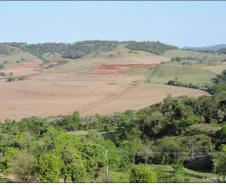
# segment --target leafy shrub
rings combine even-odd
[[[11,75],[7,77],[7,82],[12,82],[16,80],[17,79],[13,76]]]
[[[130,182],[135,183],[144,183],[157,182],[157,177],[156,173],[152,170],[146,165],[140,164],[142,165],[133,165],[131,168],[130,178]]]

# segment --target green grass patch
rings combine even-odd
[[[223,72],[223,70],[226,70],[226,65],[217,65],[215,66],[205,66],[204,68],[216,74],[219,74]]]
[[[204,124],[195,124],[188,127],[185,132],[187,135],[200,134],[213,135],[218,131],[221,129],[221,125],[217,124],[206,124],[202,123]]]
[[[76,60],[69,60],[71,61],[67,63],[67,64],[55,66],[47,70],[47,72],[62,73],[86,73],[90,71],[90,70],[95,68],[98,65],[91,63],[90,63],[82,59],[78,59]]]
[[[154,83],[160,83],[165,84],[170,80],[178,80],[179,82],[186,83],[191,83],[195,85],[199,85],[212,84],[212,83],[211,79],[216,76],[215,75],[214,73],[197,65],[193,66],[183,65],[169,63],[167,64],[162,64],[149,71],[149,76],[147,80],[148,81]]]

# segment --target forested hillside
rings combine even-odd
[[[147,51],[145,52],[153,53],[159,55],[164,53],[165,51],[170,50],[177,49],[177,47],[169,45],[167,45],[157,41],[158,42],[154,42],[148,41],[141,42],[129,41],[131,42],[126,42],[126,47],[131,50],[140,51]]]
[[[217,51],[220,53],[222,53],[226,54],[226,48],[223,48]]]
[[[63,57],[65,58],[69,58],[74,59],[82,57],[91,53],[97,53],[110,51],[119,45],[122,45],[126,47],[131,50],[140,51],[144,51],[155,54],[161,54],[168,50],[172,49],[176,49],[176,47],[168,45],[158,42],[151,42],[149,41],[145,42],[125,41],[121,42],[115,41],[104,41],[95,40],[91,41],[84,41],[76,42],[72,44],[64,43],[42,43],[38,44],[16,43],[4,43],[5,48],[0,50],[4,51],[5,55],[10,50],[6,50],[6,47],[13,46],[13,47],[17,47],[32,54],[37,57],[41,59],[45,59],[44,55],[45,53],[58,54]]]
[[[36,117],[26,118],[18,122],[11,120],[7,120],[0,125],[0,149],[1,155],[0,168],[3,175],[12,174],[16,177],[10,180],[21,182],[57,182],[61,181],[68,182],[202,182],[225,181],[224,177],[226,173],[226,140],[226,70],[222,74],[213,79],[212,96],[205,96],[198,98],[192,98],[187,96],[176,98],[168,97],[162,102],[138,111],[128,111],[107,116],[101,115],[89,116],[81,117],[78,112],[67,116],[60,116],[48,118],[40,118]]]

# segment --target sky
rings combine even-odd
[[[26,42],[30,43],[51,42],[68,42],[70,43],[83,40],[116,40],[120,41],[127,40],[145,41],[143,40],[158,41],[174,45],[181,47],[186,46],[206,46],[220,44],[226,44],[226,1],[207,1],[203,2],[175,1],[135,1],[121,1],[106,2],[100,1],[96,2],[90,1],[81,1],[75,2],[70,1],[62,2],[57,1],[45,2],[42,1],[38,2],[14,2],[6,1],[0,3],[0,42]]]

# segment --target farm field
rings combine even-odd
[[[13,83],[0,82],[0,98],[2,106],[0,108],[1,114],[0,118],[2,121],[8,118],[15,119],[17,120],[26,117],[34,115],[39,116],[46,116],[64,114],[70,114],[75,111],[78,111],[86,115],[99,113],[106,114],[123,111],[130,109],[138,109],[160,101],[169,94],[175,96],[188,95],[197,96],[206,95],[207,93],[199,90],[155,84],[147,84],[143,83],[144,79],[142,76],[133,76],[125,74],[117,75],[107,74],[103,75],[83,74],[78,75],[76,74],[54,73],[48,73],[33,77],[31,80],[17,81]]]
[[[40,59],[27,60],[4,67],[1,71],[9,74],[11,71],[15,76],[25,76],[26,80],[21,80],[10,83],[0,80],[0,98],[2,105],[0,109],[1,113],[0,120],[3,121],[8,118],[16,120],[34,115],[39,116],[47,116],[63,114],[70,114],[78,110],[82,115],[105,114],[110,114],[116,112],[121,112],[129,109],[136,110],[161,101],[168,95],[177,96],[187,95],[196,97],[209,94],[203,91],[194,89],[166,85],[169,80],[176,80],[186,83],[191,83],[200,85],[212,83],[211,79],[221,72],[226,66],[219,62],[224,59],[225,55],[221,55],[181,50],[171,50],[167,51],[162,55],[157,55],[141,51],[130,51],[123,46],[119,46],[110,51],[89,54],[81,58],[67,60],[67,62],[61,65],[57,65],[57,61],[61,59],[58,55],[46,53],[43,56],[49,59],[49,63],[43,65]],[[194,57],[188,62],[195,62],[191,65],[183,65],[179,63],[170,61],[174,56],[185,57]],[[208,60],[217,59],[216,65],[200,64],[195,63],[198,60],[204,60],[207,58]],[[21,49],[17,51],[21,54]]]

